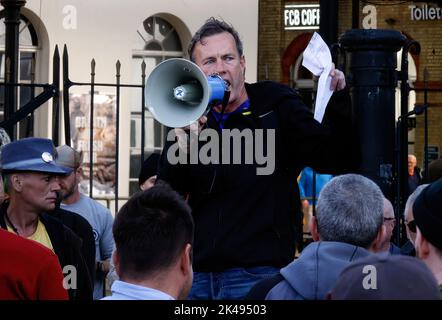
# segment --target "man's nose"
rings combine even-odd
[[[217,61],[215,67],[215,73],[218,73],[216,74],[221,75],[225,73],[225,66],[222,60],[220,59],[218,60]]]
[[[54,177],[54,178],[52,182],[52,189],[53,191],[57,191],[61,189],[60,185],[60,181],[58,176]]]

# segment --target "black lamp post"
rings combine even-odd
[[[5,84],[6,82],[5,90],[4,113],[4,119],[8,119],[17,109],[17,86],[9,85],[7,84],[13,84],[18,82],[19,47],[19,35],[20,13],[21,7],[25,6],[26,0],[0,0],[0,4],[4,7],[5,21],[5,61],[6,65],[5,72]],[[8,128],[7,132],[13,141],[16,135],[13,128]]]

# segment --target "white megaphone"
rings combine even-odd
[[[178,58],[174,58],[163,61],[153,69],[147,81],[145,91],[147,107],[155,119],[164,125],[173,128],[184,127],[189,125],[194,122],[209,111],[211,106],[221,103],[228,88],[225,82],[220,76],[216,75],[206,77],[200,68],[194,63],[185,59]]]

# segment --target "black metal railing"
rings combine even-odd
[[[60,79],[59,75],[60,71],[60,59],[57,45],[54,50],[52,67],[53,69],[53,79],[52,83],[40,84],[34,83],[34,77],[31,73],[31,83],[20,83],[8,81],[10,72],[10,63],[8,63],[8,58],[5,64],[5,82],[0,82],[0,87],[8,88],[12,87],[17,88],[27,87],[31,88],[31,97],[30,101],[9,115],[5,113],[5,116],[2,122],[0,122],[0,127],[4,128],[13,141],[16,135],[16,126],[22,121],[26,119],[28,122],[27,128],[25,136],[29,136],[33,129],[33,114],[35,110],[52,98],[53,100],[53,112],[55,115],[58,111],[59,105],[59,95]],[[59,125],[54,115],[52,138],[55,144],[58,145]],[[41,88],[44,90],[35,97],[35,88]],[[32,63],[32,70],[35,70],[35,61],[33,58]],[[6,105],[7,101],[3,104],[5,111],[8,109]]]
[[[93,159],[94,123],[94,96],[96,87],[115,87],[116,111],[115,119],[116,123],[115,178],[115,213],[118,212],[119,188],[118,190],[119,176],[119,148],[120,126],[120,102],[121,96],[120,92],[121,88],[135,88],[141,90],[141,136],[141,165],[144,161],[145,139],[145,92],[146,70],[146,65],[144,61],[140,64],[141,70],[141,78],[140,84],[124,84],[120,82],[121,74],[121,62],[117,60],[115,66],[116,70],[114,83],[100,83],[95,81],[95,59],[91,59],[90,82],[74,82],[69,79],[69,58],[67,48],[65,44],[63,51],[63,101],[64,115],[65,143],[69,145],[71,141],[70,135],[69,100],[69,91],[72,86],[90,86],[90,116],[89,120],[90,124],[89,141],[89,196],[93,198],[93,171],[94,163]]]

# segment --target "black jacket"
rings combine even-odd
[[[354,149],[357,139],[354,133],[351,116],[351,105],[348,92],[335,93],[327,110],[323,126],[314,120],[312,114],[305,106],[298,95],[288,87],[272,82],[267,81],[254,84],[245,84],[250,101],[250,113],[233,113],[224,124],[224,129],[275,129],[276,134],[275,145],[275,169],[272,175],[257,175],[256,170],[259,166],[256,161],[252,164],[185,164],[171,165],[167,159],[167,151],[174,142],[167,142],[162,155],[159,175],[159,179],[167,181],[178,191],[189,196],[188,201],[192,208],[195,224],[194,271],[218,271],[235,267],[269,266],[282,267],[294,259],[297,229],[302,222],[299,194],[296,181],[298,174],[303,167],[309,166],[317,171],[335,174],[353,170],[357,161],[357,155]],[[211,128],[218,128],[213,115],[209,112],[207,125]],[[242,143],[242,155],[247,146]]]
[[[89,271],[82,253],[82,240],[70,229],[61,223],[60,221],[46,213],[42,213],[40,216],[40,220],[45,227],[51,241],[54,251],[58,258],[63,270],[66,266],[74,266],[76,271],[77,289],[68,289],[68,293],[71,300],[92,300],[93,289],[93,285],[89,275]],[[8,203],[6,202],[0,206],[0,225],[2,229],[7,229],[4,216],[8,207]],[[70,268],[66,268],[64,276],[69,276],[68,285],[74,274]]]
[[[95,254],[95,249],[96,251],[94,236],[92,227],[86,219],[80,215],[76,213],[66,210],[65,210],[58,207],[49,213],[49,214],[54,217],[61,221],[64,225],[71,229],[82,241],[81,250],[87,266],[89,271],[90,278],[92,283],[94,283],[95,273],[96,273]]]

